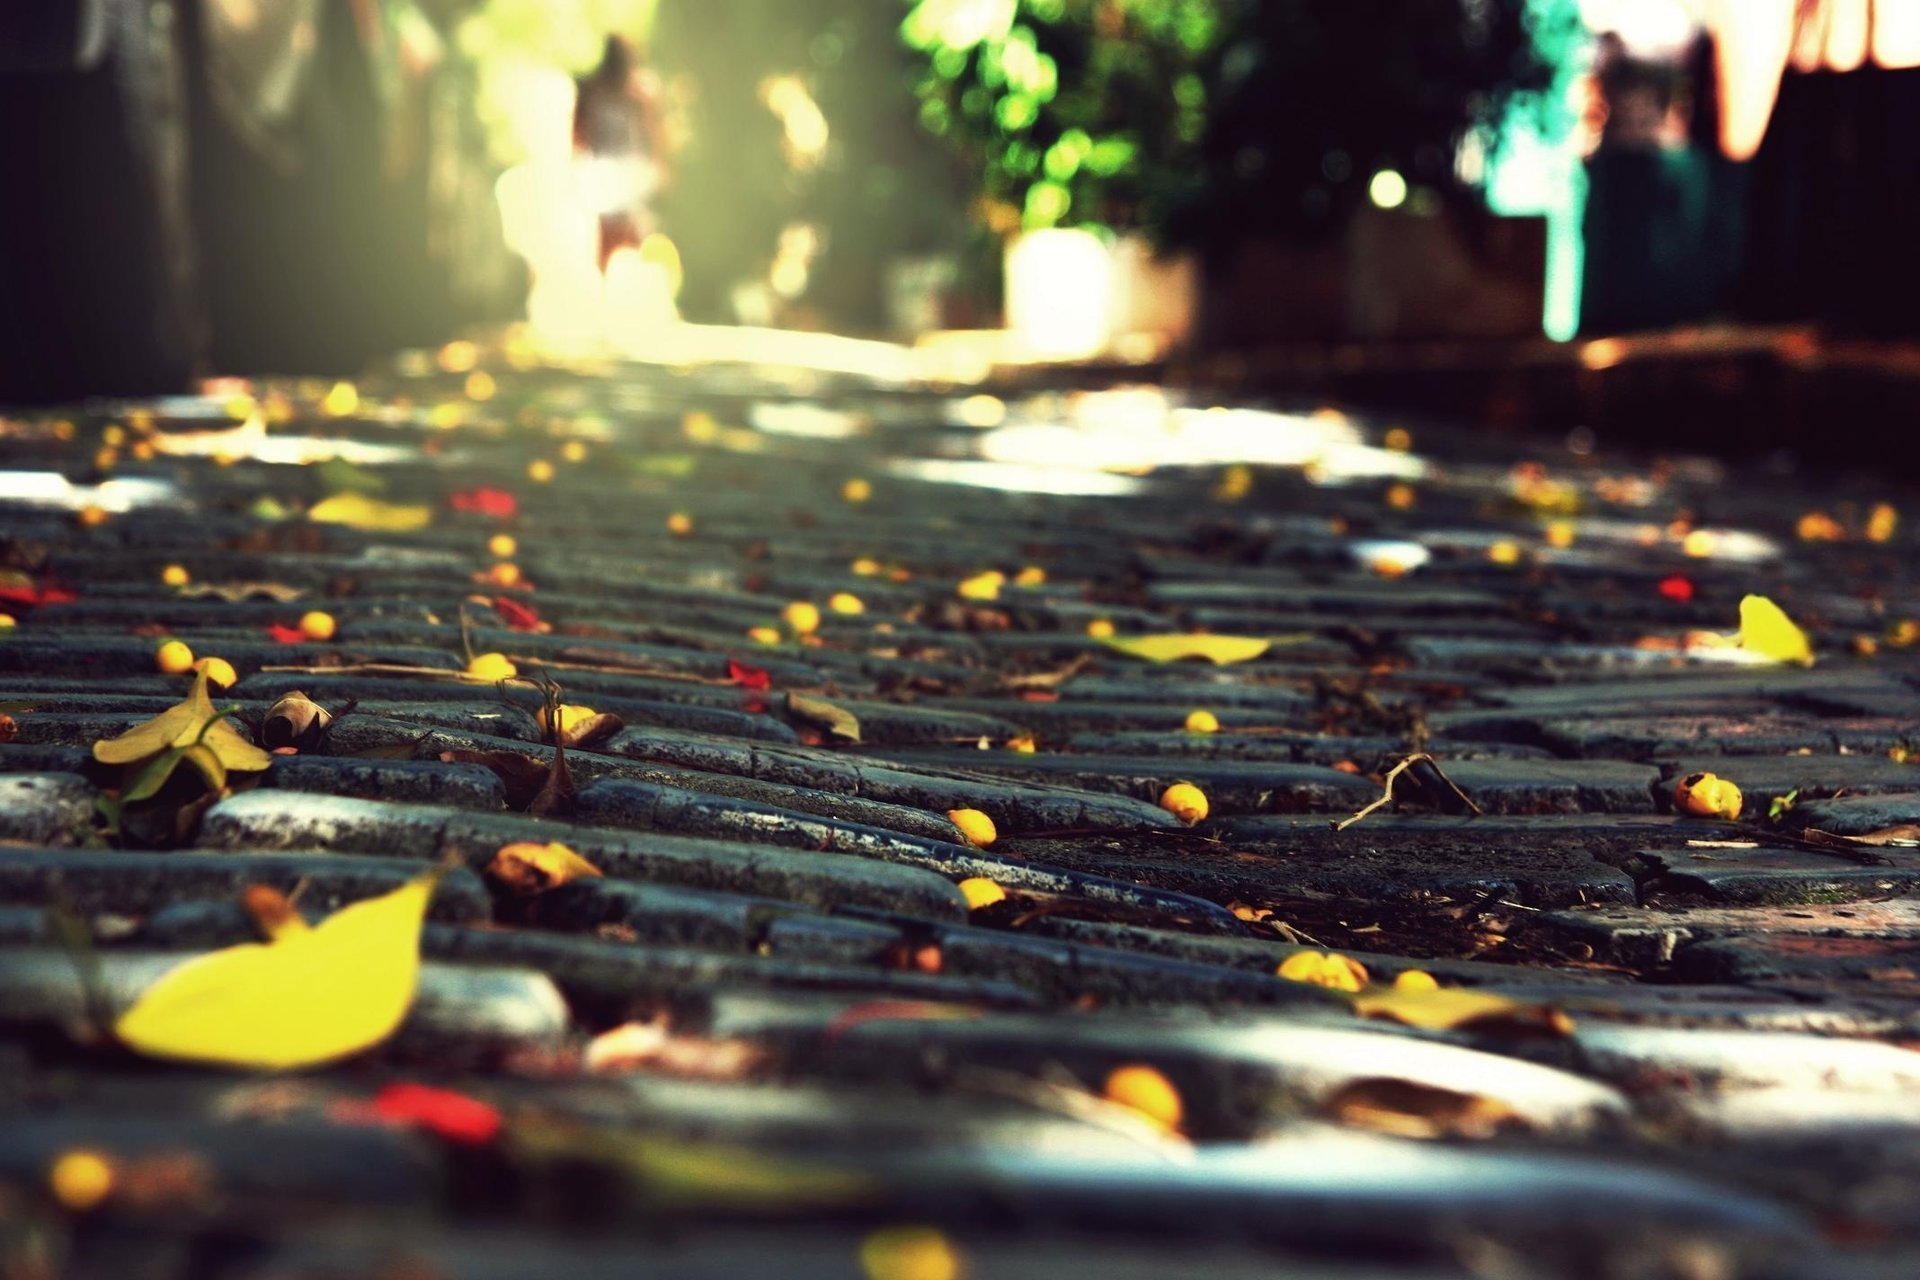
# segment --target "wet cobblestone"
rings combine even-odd
[[[0,1277],[777,1276],[1635,1277],[1711,1280],[1910,1276],[1920,1264],[1920,898],[1920,606],[1910,594],[1915,534],[1801,544],[1798,481],[1738,465],[1578,452],[1425,425],[1256,408],[1223,418],[1145,387],[1089,392],[927,387],[761,365],[547,367],[488,351],[486,394],[427,358],[362,380],[353,413],[325,410],[326,383],[263,382],[236,393],[0,419],[0,976]],[[271,1076],[142,1062],[101,1024],[183,957],[261,940],[242,892],[270,885],[311,922],[439,864],[418,995],[398,1034],[333,1066]],[[216,797],[188,771],[112,821],[132,778],[92,748],[168,710],[192,678],[155,665],[167,638],[234,668],[215,701],[249,737],[297,690],[334,718]],[[1812,667],[1759,661],[1728,644],[1747,593],[1770,596],[1813,636]],[[1265,640],[1234,662],[1148,662],[1104,642],[1112,634]],[[515,843],[563,843],[602,874],[516,887],[491,864]],[[1679,779],[1709,770],[1743,789],[1739,820],[1676,811]],[[872,1250],[901,1230],[965,1272],[875,1269]],[[548,695],[619,718],[558,751],[545,722]],[[1845,501],[1920,512],[1909,490],[1861,481]],[[374,503],[345,524],[306,516],[343,491]],[[98,1160],[97,1196],[58,1174],[74,1154]],[[1405,1001],[1426,974],[1469,1013]],[[513,678],[462,674],[484,652],[510,660]],[[1162,802],[1181,783],[1205,793],[1204,816]],[[781,431],[795,404],[832,429]],[[956,809],[985,814],[993,837],[963,833]]]

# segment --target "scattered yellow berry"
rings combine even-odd
[[[126,442],[126,430],[118,424],[110,424],[102,431],[102,441],[107,447],[118,448]]]
[[[817,630],[821,621],[821,615],[817,606],[807,601],[795,601],[785,607],[781,615],[782,619],[791,630],[800,635],[809,635]]]
[[[1004,900],[1007,896],[1005,890],[992,879],[984,877],[973,877],[960,881],[958,887],[966,899],[970,910],[978,910]]]
[[[496,380],[485,370],[473,370],[464,381],[464,391],[468,398],[475,401],[484,401],[490,399],[497,390]]]
[[[847,480],[842,487],[842,498],[849,503],[864,503],[871,498],[873,491],[872,483],[865,478],[855,477]]]
[[[479,575],[476,580],[507,588],[515,587],[523,582],[523,574],[518,566],[508,561],[500,561],[491,565]]]
[[[747,636],[759,644],[770,646],[779,644],[782,638],[781,634],[777,629],[767,626],[756,626],[748,630]]]
[[[18,626],[17,621],[11,614],[0,614],[0,631],[10,630]]]
[[[1037,746],[1035,739],[1031,736],[1021,735],[1009,739],[1005,745],[1007,749],[1018,753],[1031,754],[1036,752]]]
[[[93,528],[105,524],[109,518],[109,513],[103,508],[97,505],[91,504],[81,507],[76,514],[77,521],[84,527]]]
[[[1107,639],[1113,637],[1116,633],[1116,626],[1110,619],[1098,618],[1089,621],[1086,627],[1087,636],[1094,639]]]
[[[996,570],[989,570],[963,580],[956,588],[957,594],[964,598],[979,601],[993,601],[998,599],[1002,587],[1006,581],[1006,574]]]
[[[1386,504],[1393,510],[1408,510],[1417,504],[1417,495],[1412,486],[1404,483],[1395,483],[1387,489],[1385,497]]]
[[[510,679],[517,675],[517,667],[501,653],[491,652],[475,656],[468,664],[466,671],[469,676],[486,681],[500,681]]]
[[[529,479],[536,483],[549,483],[554,479],[555,469],[552,463],[545,459],[536,459],[529,463],[527,473]]]
[[[1883,502],[1875,505],[1871,511],[1864,532],[1868,540],[1877,543],[1883,543],[1891,540],[1898,528],[1898,513],[1892,505]]]
[[[499,533],[490,537],[486,545],[489,554],[501,559],[509,559],[517,553],[517,541],[511,534]]]
[[[1210,810],[1206,795],[1196,785],[1182,782],[1167,787],[1159,799],[1159,806],[1188,825],[1192,825],[1204,819]]]
[[[1320,951],[1302,951],[1289,956],[1276,970],[1277,976],[1287,980],[1321,986],[1336,990],[1358,993],[1369,981],[1367,971],[1359,962],[1339,953]]]
[[[1733,820],[1738,818],[1742,808],[1743,798],[1738,786],[1714,774],[1704,772],[1687,775],[1679,781],[1674,792],[1675,805],[1682,812],[1699,816],[1715,816]]]
[[[719,424],[711,415],[703,411],[688,411],[683,418],[683,432],[688,439],[697,443],[709,443],[718,437],[720,430]]]
[[[1686,533],[1682,539],[1682,552],[1687,556],[1695,558],[1707,558],[1713,555],[1718,545],[1718,538],[1710,530],[1696,529]]]
[[[1801,541],[1841,541],[1845,535],[1844,527],[1827,513],[1820,511],[1810,511],[1800,516],[1795,525],[1796,535]]]
[[[878,1230],[867,1236],[860,1245],[859,1258],[865,1280],[960,1280],[963,1271],[960,1253],[938,1229],[921,1226],[895,1226]]]
[[[845,592],[839,592],[831,596],[828,602],[829,609],[836,613],[848,615],[856,615],[864,612],[864,603],[855,595]]]
[[[665,527],[671,535],[678,537],[688,537],[694,532],[694,521],[689,513],[682,511],[675,511],[668,515],[665,522]]]
[[[1429,992],[1439,990],[1441,985],[1431,974],[1420,970],[1406,970],[1397,975],[1392,984],[1392,989],[1397,992]]]
[[[237,682],[238,676],[230,662],[221,657],[207,657],[200,659],[192,664],[192,669],[206,674],[209,684],[221,688],[229,688]]]
[[[1406,452],[1411,450],[1413,442],[1411,434],[1408,430],[1402,427],[1394,427],[1387,431],[1383,439],[1383,444],[1386,449],[1398,452]]]
[[[317,642],[324,642],[333,638],[337,629],[337,623],[333,616],[323,611],[308,611],[299,619],[298,626],[302,633],[310,640]]]
[[[155,653],[155,661],[157,669],[164,674],[180,674],[193,668],[194,656],[188,644],[178,640],[167,640],[158,647]]]
[[[562,445],[562,456],[565,461],[575,464],[584,462],[589,454],[586,444],[579,440],[569,440]]]
[[[1558,520],[1550,522],[1545,528],[1544,535],[1547,544],[1555,548],[1563,550],[1571,547],[1576,539],[1576,528],[1571,521]]]
[[[1199,734],[1210,734],[1219,731],[1220,724],[1215,714],[1205,709],[1196,709],[1187,715],[1184,726],[1187,732]]]
[[[179,564],[169,564],[162,569],[161,578],[164,585],[176,588],[186,586],[190,581],[190,575],[187,569]]]
[[[1181,1096],[1173,1084],[1158,1069],[1142,1064],[1127,1064],[1114,1069],[1107,1077],[1103,1087],[1103,1095],[1109,1100],[1132,1109],[1169,1131],[1177,1131],[1183,1121],[1184,1111]]]
[[[111,1195],[115,1179],[115,1170],[109,1158],[100,1153],[86,1150],[71,1150],[62,1154],[53,1162],[48,1174],[48,1185],[53,1196],[63,1207],[76,1212],[90,1210]]]
[[[336,417],[349,416],[358,410],[360,400],[357,390],[351,382],[341,381],[335,383],[321,401],[321,408],[327,415]]]
[[[850,567],[851,572],[858,576],[877,576],[883,572],[883,566],[876,560],[866,557],[862,557],[853,561]]]
[[[151,441],[143,439],[134,442],[130,447],[129,451],[132,457],[140,461],[152,461],[157,455],[157,449]]]
[[[947,817],[953,822],[967,842],[976,847],[984,848],[989,846],[997,839],[997,829],[991,817],[980,810],[969,808],[947,810]]]
[[[1487,553],[1489,561],[1502,566],[1513,566],[1521,560],[1521,550],[1514,542],[1502,540],[1494,543],[1488,549]]]
[[[1047,579],[1046,571],[1042,567],[1035,565],[1030,565],[1021,569],[1013,578],[1014,585],[1022,587],[1036,587],[1044,584]]]

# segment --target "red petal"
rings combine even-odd
[[[501,1115],[493,1106],[458,1092],[407,1082],[384,1086],[373,1100],[372,1113],[384,1121],[413,1125],[455,1142],[477,1145],[493,1141],[502,1127]]]
[[[771,689],[771,679],[768,671],[743,664],[734,659],[728,658],[728,679],[743,689],[755,691],[766,691]]]
[[[535,610],[507,596],[495,596],[492,601],[492,606],[512,631],[537,631],[542,621]]]
[[[296,644],[308,642],[309,638],[300,628],[286,626],[279,624],[269,624],[268,632],[273,641],[280,644]]]
[[[484,486],[450,494],[450,503],[456,510],[471,511],[497,518],[510,518],[517,513],[517,500],[514,495],[504,490]]]
[[[1661,580],[1658,585],[1658,593],[1668,599],[1683,603],[1692,601],[1695,591],[1694,586],[1690,580],[1682,576],[1675,575]]]

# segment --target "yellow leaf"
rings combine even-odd
[[[264,1070],[300,1068],[341,1058],[381,1042],[396,1030],[413,1002],[419,976],[419,939],[424,912],[441,873],[434,870],[383,896],[348,905],[311,929],[286,931],[271,943],[234,946],[191,959],[161,975],[115,1023],[115,1035],[132,1050],[150,1056]]]
[[[604,874],[589,861],[562,843],[517,842],[502,846],[484,872],[518,893],[537,893],[583,877],[599,877]]]
[[[1740,629],[1735,641],[1740,648],[1777,662],[1812,665],[1814,659],[1806,634],[1768,597],[1747,594],[1740,603]]]
[[[1121,653],[1155,662],[1165,662],[1198,657],[1221,665],[1257,659],[1269,649],[1271,641],[1261,638],[1204,634],[1182,635],[1114,636],[1096,637],[1102,644]]]
[[[1572,1028],[1572,1021],[1556,1008],[1522,1003],[1497,993],[1453,988],[1424,991],[1395,989],[1365,992],[1355,997],[1354,1008],[1363,1017],[1380,1018],[1428,1030],[1477,1029],[1505,1029],[1565,1036]]]
[[[135,762],[169,749],[184,734],[189,742],[194,740],[205,721],[195,721],[194,698],[190,698],[116,737],[96,741],[93,750],[94,759],[107,764],[126,764]],[[196,690],[204,694],[205,675],[196,680]]]
[[[356,529],[379,532],[410,532],[424,528],[431,523],[433,512],[431,506],[390,504],[353,491],[328,497],[309,509],[307,516],[310,521],[342,524]]]

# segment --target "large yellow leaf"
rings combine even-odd
[[[94,759],[106,764],[128,764],[154,755],[173,747],[185,747],[199,740],[201,733],[215,715],[207,690],[208,675],[203,671],[197,674],[193,687],[187,698],[153,718],[114,738],[95,741],[93,751]]]
[[[1814,658],[1807,636],[1773,601],[1761,595],[1746,595],[1740,603],[1740,629],[1735,641],[1740,648],[1778,662],[1812,665]]]
[[[414,879],[391,893],[347,906],[310,929],[282,930],[270,943],[240,945],[193,958],[163,974],[117,1021],[114,1032],[129,1048],[150,1056],[256,1069],[292,1069],[335,1060],[375,1045],[395,1032],[413,1003],[419,975],[419,939],[425,911],[440,873],[435,871]]]
[[[1355,997],[1354,1008],[1362,1017],[1379,1018],[1429,1030],[1475,1029],[1557,1035],[1566,1035],[1572,1028],[1571,1020],[1562,1012],[1551,1007],[1520,1002],[1493,992],[1450,988],[1428,989],[1390,989],[1365,992]]]
[[[1182,634],[1178,635],[1116,636],[1102,638],[1099,642],[1119,652],[1154,662],[1167,662],[1199,656],[1217,664],[1229,664],[1258,658],[1269,649],[1272,641],[1262,638],[1205,634]]]
[[[386,503],[357,492],[347,492],[328,497],[308,510],[307,516],[310,521],[342,524],[356,529],[379,532],[410,532],[425,528],[432,521],[433,509],[427,505],[406,505]]]

